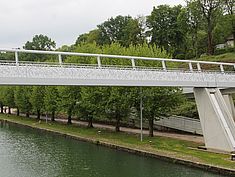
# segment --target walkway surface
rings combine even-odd
[[[171,138],[183,140],[199,143],[204,143],[203,137],[199,135],[184,134],[168,132],[154,131],[154,136],[168,137]],[[115,127],[111,125],[106,125],[97,123],[93,123],[93,126],[96,128],[111,130],[115,130]],[[140,129],[129,128],[125,127],[121,127],[120,130],[123,132],[127,133],[140,134]],[[72,123],[75,124],[85,126],[87,126],[87,122],[80,121],[74,120],[72,120]],[[66,123],[68,121],[65,119],[56,119],[54,120],[58,122],[62,122]],[[143,134],[146,135],[148,135],[148,130],[143,130]],[[43,119],[45,119],[44,116]]]

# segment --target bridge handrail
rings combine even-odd
[[[201,66],[201,64],[217,65],[220,66],[220,71],[223,72],[225,71],[224,66],[233,66],[233,69],[235,69],[235,63],[216,62],[206,61],[187,60],[173,59],[159,58],[143,57],[131,56],[113,55],[101,54],[81,53],[70,52],[50,51],[31,50],[13,49],[0,48],[0,52],[2,53],[7,52],[11,52],[15,53],[15,63],[17,64],[19,63],[19,59],[18,55],[19,53],[38,54],[42,54],[57,55],[59,60],[60,65],[64,64],[62,60],[62,56],[74,56],[93,57],[97,57],[98,68],[102,66],[101,62],[101,58],[112,58],[123,59],[127,59],[131,60],[132,64],[133,69],[134,68],[136,67],[135,62],[135,60],[147,60],[158,61],[162,62],[162,69],[167,70],[166,62],[189,63],[189,70],[193,72],[194,71],[193,64],[197,64],[197,71],[202,71]]]

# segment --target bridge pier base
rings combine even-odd
[[[223,151],[231,152],[235,151],[235,124],[232,113],[234,111],[232,108],[231,97],[222,95],[219,89],[199,88],[194,88],[194,93],[196,101],[200,119],[201,124],[204,137],[205,143],[206,148],[218,150]],[[233,107],[234,109],[234,104]]]

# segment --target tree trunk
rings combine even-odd
[[[120,118],[118,117],[116,117],[116,123],[115,130],[116,132],[120,132]]]
[[[29,112],[26,113],[26,114],[27,119],[28,118],[30,117]]]
[[[235,49],[235,20],[233,18],[232,20],[232,28],[233,40],[234,46],[233,46]],[[233,11],[231,11],[231,15],[234,16]]]
[[[12,108],[8,107],[8,114],[11,114],[11,109]]]
[[[40,112],[40,110],[37,110],[37,119],[39,120],[41,115]]]
[[[4,109],[2,104],[1,106],[1,111],[2,115],[4,113]]]
[[[52,111],[52,115],[51,120],[53,123],[55,120],[55,113],[56,112]]]
[[[20,112],[18,108],[17,109],[17,116],[21,115],[20,114]]]
[[[149,121],[149,137],[153,137],[154,136],[153,131],[154,131],[153,127],[154,123],[154,119],[152,118],[150,118]]]
[[[88,122],[88,128],[94,128],[93,125],[93,118],[91,117],[89,117]]]
[[[209,55],[213,55],[213,44],[212,29],[212,25],[210,21],[208,21],[208,53]]]
[[[72,117],[70,113],[68,116],[68,119],[67,124],[72,124]]]
[[[199,59],[198,52],[198,36],[197,31],[199,30],[195,29],[195,33],[194,36],[195,34],[194,38],[195,36],[194,42],[194,46],[193,46],[195,53],[194,52],[196,60],[198,57]]]

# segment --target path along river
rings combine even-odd
[[[143,157],[103,147],[97,146],[93,144],[81,142],[75,140],[67,139],[63,137],[52,135],[49,133],[41,132],[34,130],[22,128],[8,124],[0,127],[0,177],[222,177],[222,176],[187,167],[166,162],[151,158]]]

